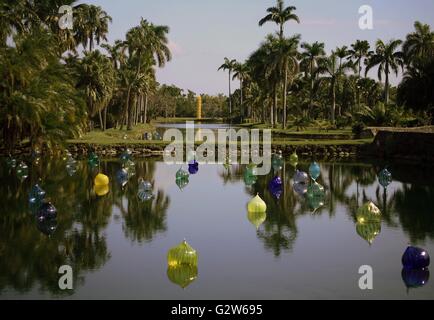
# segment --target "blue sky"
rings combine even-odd
[[[275,0],[100,0],[89,0],[84,2],[100,5],[112,16],[113,22],[110,27],[109,42],[124,38],[126,31],[137,24],[142,17],[156,24],[164,24],[170,27],[169,39],[173,54],[173,59],[165,68],[157,71],[158,82],[173,84],[185,89],[190,89],[198,93],[227,93],[227,74],[216,71],[225,56],[243,61],[259,44],[267,34],[277,30],[276,26],[270,23],[262,27],[258,27],[258,22],[265,14],[266,8],[275,4]],[[352,44],[356,39],[366,39],[373,45],[377,38],[387,40],[394,38],[403,39],[408,32],[412,31],[414,21],[419,20],[434,27],[434,0],[286,0],[286,4],[295,5],[302,23],[289,22],[286,26],[286,35],[300,33],[303,41],[312,42],[318,40],[326,43],[328,53],[337,46]],[[358,26],[360,5],[372,5],[374,17],[374,29],[362,31]],[[239,84],[235,81],[232,87],[237,88]]]

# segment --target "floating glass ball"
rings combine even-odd
[[[121,153],[121,154],[119,158],[121,161],[122,162],[127,162],[128,160],[132,160],[132,154],[130,150],[128,149]]]
[[[188,164],[188,172],[191,174],[196,174],[199,170],[199,165],[197,161],[195,160],[194,160]]]
[[[303,196],[305,195],[307,191],[308,185],[303,183],[294,183],[293,185],[293,189],[298,195]]]
[[[17,163],[17,160],[13,158],[10,156],[6,159],[6,163],[9,168],[15,168]]]
[[[193,282],[197,277],[198,271],[197,266],[182,264],[183,265],[170,266],[168,267],[167,272],[167,276],[171,282],[178,285],[182,288],[184,289],[185,288]]]
[[[275,176],[275,177],[271,179],[268,185],[269,190],[271,194],[272,194],[274,198],[279,199],[282,193],[283,189],[282,181],[280,177],[279,176]]]
[[[298,156],[296,152],[293,152],[290,156],[289,160],[289,164],[295,168],[298,164],[298,160],[299,160]]]
[[[310,208],[315,211],[316,210],[324,205],[325,192],[323,186],[315,182],[308,186],[306,194],[307,200],[308,203]]]
[[[250,165],[246,166],[243,176],[245,185],[248,186],[250,186],[256,183],[257,179],[256,170],[256,165]]]
[[[20,163],[16,168],[16,174],[18,178],[21,182],[25,180],[28,176],[29,175],[29,171],[28,167],[24,162],[20,162]]]
[[[108,184],[106,185],[94,185],[94,191],[96,195],[101,197],[104,196],[109,193],[109,186]]]
[[[133,177],[136,173],[136,169],[134,161],[130,160],[128,160],[123,164],[123,168],[127,170],[129,178]]]
[[[430,263],[430,257],[426,250],[416,247],[412,246],[408,246],[402,257],[402,263],[404,268],[411,269],[419,269],[428,267]]]
[[[36,215],[37,215],[37,219],[41,221],[43,220],[50,219],[55,219],[57,215],[57,210],[51,202],[44,202],[39,208]]]
[[[379,221],[366,221],[364,222],[357,222],[356,225],[356,231],[359,236],[363,239],[365,240],[371,245],[375,238],[380,234],[381,230],[381,222]]]
[[[178,189],[183,190],[189,183],[189,178],[185,178],[181,179],[176,179],[176,185],[180,188]]]
[[[378,180],[380,184],[381,185],[385,188],[387,188],[390,184],[392,181],[392,175],[385,167],[378,175]]]
[[[294,184],[298,184],[298,183],[302,184],[306,184],[307,185],[309,181],[309,177],[308,174],[302,171],[296,170],[294,175],[293,180]]]
[[[146,140],[152,140],[153,137],[151,132],[147,132],[143,134],[143,138]]]
[[[57,228],[57,226],[58,224],[56,219],[45,219],[41,220],[37,219],[37,227],[39,231],[48,236],[50,236],[54,233]]]
[[[67,161],[66,168],[67,172],[70,176],[74,175],[77,171],[77,162],[71,155]]]
[[[119,184],[123,187],[127,184],[128,180],[128,171],[124,168],[120,168],[116,173],[116,179]]]
[[[403,268],[401,273],[402,279],[407,288],[416,288],[421,287],[428,283],[429,279],[430,273],[428,268],[417,269],[413,269]]]
[[[381,213],[377,206],[373,203],[372,202],[368,202],[363,205],[363,206],[359,208],[356,214],[357,221],[360,223],[371,222],[376,222],[381,221]]]
[[[309,173],[311,177],[315,182],[320,175],[320,167],[318,163],[314,162],[310,165],[309,169]]]
[[[189,265],[193,266],[197,266],[198,260],[198,256],[196,251],[188,244],[186,240],[184,240],[176,246],[171,248],[168,252],[167,256],[167,260],[168,266]]]
[[[138,189],[138,197],[143,201],[147,201],[152,199],[153,197],[152,189],[153,189],[152,185],[149,181],[145,181],[142,179],[140,179]]]
[[[260,212],[258,213],[266,212],[267,207],[265,202],[263,201],[259,195],[258,193],[257,195],[248,202],[248,212]]]
[[[177,181],[179,179],[185,179],[189,177],[189,173],[183,169],[181,167],[176,173],[176,177]]]
[[[97,156],[94,152],[90,152],[88,156],[88,164],[92,167],[97,167],[99,164],[99,159],[98,154]]]
[[[247,216],[248,220],[256,227],[257,230],[265,221],[267,216],[265,211],[263,212],[258,212],[248,211]]]
[[[94,179],[94,185],[97,186],[104,186],[109,184],[109,177],[101,173],[98,173]]]
[[[272,165],[273,169],[275,172],[281,170],[283,166],[283,161],[282,151],[280,151],[276,154],[273,154],[272,157]]]
[[[153,135],[153,139],[156,140],[161,140],[162,138],[160,134],[158,133],[160,132],[155,131]]]
[[[42,201],[44,198],[46,193],[45,192],[38,184],[35,184],[31,189],[29,193],[29,203],[32,204],[42,203]]]

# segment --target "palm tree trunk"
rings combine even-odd
[[[274,113],[273,115],[274,108],[273,104],[270,100],[270,123],[273,128],[274,124]]]
[[[98,112],[100,124],[100,128],[103,132],[104,129],[103,128],[103,122],[101,110],[98,111]]]
[[[229,108],[230,118],[232,115],[232,109],[231,94],[231,72],[229,69]]]
[[[148,96],[146,93],[145,97],[144,108],[144,122],[146,125],[147,121],[147,117],[148,101]]]
[[[275,85],[274,90],[273,108],[274,110],[274,125],[277,125],[278,123],[277,106],[278,95],[277,90],[277,85]]]
[[[103,131],[105,131],[107,127],[107,113],[108,105],[104,110],[104,114],[103,123],[104,121],[103,127]]]
[[[240,100],[241,116],[242,120],[245,116],[245,110],[243,108],[243,81],[241,77],[240,80]]]
[[[125,122],[126,120],[128,123],[128,116],[129,102],[130,96],[131,86],[129,86],[127,91],[127,95],[125,103],[125,109],[123,113],[123,115],[121,121],[120,130],[122,130]]]
[[[332,125],[335,121],[335,117],[336,101],[336,90],[335,79],[333,79],[331,84],[332,86],[332,98],[331,115],[331,119]]]
[[[385,101],[386,107],[389,102],[389,67],[387,63],[386,62],[385,71]]]

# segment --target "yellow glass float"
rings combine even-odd
[[[102,196],[106,195],[109,191],[109,185],[95,185],[94,187],[94,191],[96,195],[101,196]]]
[[[368,202],[358,209],[356,216],[357,221],[356,226],[356,231],[359,236],[365,240],[371,245],[376,237],[380,234],[381,230],[381,212],[375,204],[371,202]]]
[[[197,252],[189,245],[185,239],[180,243],[180,244],[170,249],[168,252],[167,258],[168,266],[189,265],[193,266],[197,266],[198,259]]]
[[[94,185],[97,186],[105,186],[109,184],[109,180],[108,176],[105,175],[101,173],[98,173],[95,178],[94,181]]]
[[[189,285],[197,278],[198,270],[196,266],[188,265],[182,264],[184,265],[169,266],[167,270],[167,275],[170,281],[178,285],[182,288],[184,289],[185,288]]]
[[[266,212],[267,207],[265,202],[260,198],[259,194],[258,193],[255,197],[248,202],[248,212],[252,212],[261,213]]]
[[[252,223],[256,228],[256,229],[260,229],[258,228],[265,222],[266,218],[266,212],[250,212],[250,210],[247,214],[247,217],[251,224]]]
[[[375,204],[371,202],[366,202],[363,206],[359,208],[356,215],[357,219],[358,222],[362,223],[372,221],[377,222],[382,219],[381,218],[381,213],[379,209]]]

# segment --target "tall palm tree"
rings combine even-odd
[[[240,82],[240,105],[242,118],[243,117],[247,115],[248,116],[243,107],[243,89],[244,83],[247,79],[249,75],[249,69],[246,63],[238,63],[238,61],[235,65],[233,72],[234,72],[232,80],[233,79],[238,79]]]
[[[316,76],[315,69],[317,68],[318,60],[324,57],[325,53],[324,47],[325,47],[324,43],[319,43],[318,41],[311,44],[305,42],[301,44],[301,48],[305,50],[301,54],[302,61],[300,62],[305,70],[306,75],[309,74],[310,78],[310,95],[309,108],[312,109],[313,107],[314,86],[315,80],[315,74]]]
[[[291,20],[301,23],[299,18],[294,12],[297,8],[293,6],[284,7],[284,0],[277,0],[276,6],[270,7],[266,10],[268,14],[259,21],[259,26],[263,25],[267,22],[273,22],[279,25],[279,38],[283,40],[284,34],[284,24]]]
[[[378,77],[381,82],[383,72],[385,76],[385,95],[384,95],[386,106],[389,102],[389,75],[392,70],[397,76],[399,68],[403,69],[404,61],[404,54],[400,51],[398,51],[398,47],[402,44],[402,40],[392,40],[385,44],[381,39],[376,42],[376,51],[369,60],[365,72],[366,75],[372,67],[378,66]]]
[[[422,64],[433,60],[434,54],[434,32],[430,28],[429,24],[423,24],[417,20],[414,25],[415,32],[408,34],[405,41],[403,45],[403,50],[407,64]]]
[[[336,87],[337,81],[340,75],[344,74],[345,70],[353,69],[353,65],[350,61],[343,64],[340,64],[339,58],[335,52],[331,52],[333,53],[328,57],[320,60],[319,66],[316,72],[320,74],[324,74],[327,75],[320,80],[325,79],[330,83],[330,89],[332,101],[330,112],[330,119],[333,124],[335,120],[336,104]]]
[[[234,59],[231,60],[226,57],[224,59],[224,63],[218,68],[218,72],[220,70],[227,70],[229,75],[229,109],[230,117],[232,114],[232,110],[231,91],[231,76],[233,71],[236,66],[236,60]]]
[[[366,61],[366,60],[372,53],[370,50],[370,45],[368,41],[364,40],[358,40],[353,44],[351,44],[351,48],[348,52],[348,59],[352,60],[354,64],[358,66],[357,69],[357,74],[358,78],[356,88],[356,94],[357,106],[360,110],[360,87],[359,83],[360,83],[362,67],[362,63]]]

